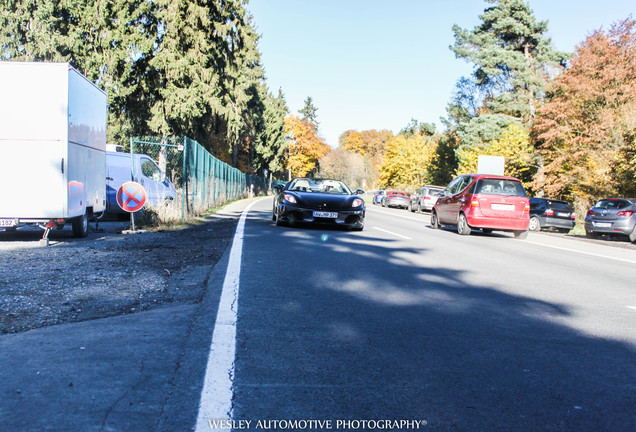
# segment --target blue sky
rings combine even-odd
[[[376,0],[250,0],[247,8],[254,16],[254,21],[261,38],[259,45],[270,91],[277,95],[279,88],[283,90],[290,111],[295,114],[303,107],[305,98],[311,96],[317,109],[321,135],[331,147],[338,147],[338,137],[346,130],[388,129],[396,133],[414,118],[422,122],[431,122],[442,128],[439,118],[444,115],[458,78],[471,74],[472,66],[454,55],[448,47],[454,43],[453,23],[470,30],[480,23],[478,17],[490,4],[481,0],[396,0],[392,2]],[[614,22],[636,15],[636,2],[632,0],[529,0],[537,20],[548,20],[548,34],[557,50],[570,52],[593,31],[602,27],[606,29]]]

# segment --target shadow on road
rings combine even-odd
[[[408,248],[394,246],[393,241],[376,237],[371,229],[359,234],[321,229],[302,230],[273,227],[265,213],[252,212],[243,255],[249,273],[243,275],[240,296],[235,391],[235,419],[427,419],[430,431],[563,431],[636,430],[636,356],[633,346],[617,341],[587,335],[558,322],[574,313],[563,305],[533,299],[529,296],[512,295],[490,286],[467,283],[467,274],[446,267],[415,267],[408,257],[414,254],[427,257],[434,253],[425,246]],[[458,249],[455,259],[459,262],[472,258]]]

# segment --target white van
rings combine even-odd
[[[107,201],[106,212],[111,213],[127,213],[118,206],[116,198],[117,192],[121,185],[129,181],[135,181],[143,186],[147,195],[147,199],[146,206],[158,206],[163,204],[176,198],[176,191],[173,184],[160,169],[156,162],[150,156],[143,154],[134,154],[132,159],[134,163],[131,162],[131,154],[123,152],[106,151],[106,189]]]
[[[0,107],[0,185],[2,192],[0,202],[0,230],[14,230],[24,225],[39,226],[45,230],[42,240],[48,245],[48,231],[54,227],[60,228],[71,223],[75,237],[87,236],[89,219],[97,217],[104,212],[106,202],[104,185],[107,115],[107,94],[66,63],[40,63],[0,61],[0,93],[2,100]]]

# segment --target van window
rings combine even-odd
[[[480,179],[476,188],[476,193],[490,195],[498,195],[515,196],[526,197],[527,195],[523,186],[520,182],[512,180],[500,179]]]
[[[157,182],[161,182],[161,172],[157,166],[151,160],[145,159],[141,161],[141,167],[142,173],[145,177],[149,178]]]

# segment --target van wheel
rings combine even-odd
[[[461,235],[470,235],[472,230],[471,229],[467,222],[465,215],[462,213],[460,213],[457,226],[458,233]]]
[[[74,237],[78,238],[82,238],[87,236],[88,232],[88,209],[83,215],[72,219],[72,229]]]

